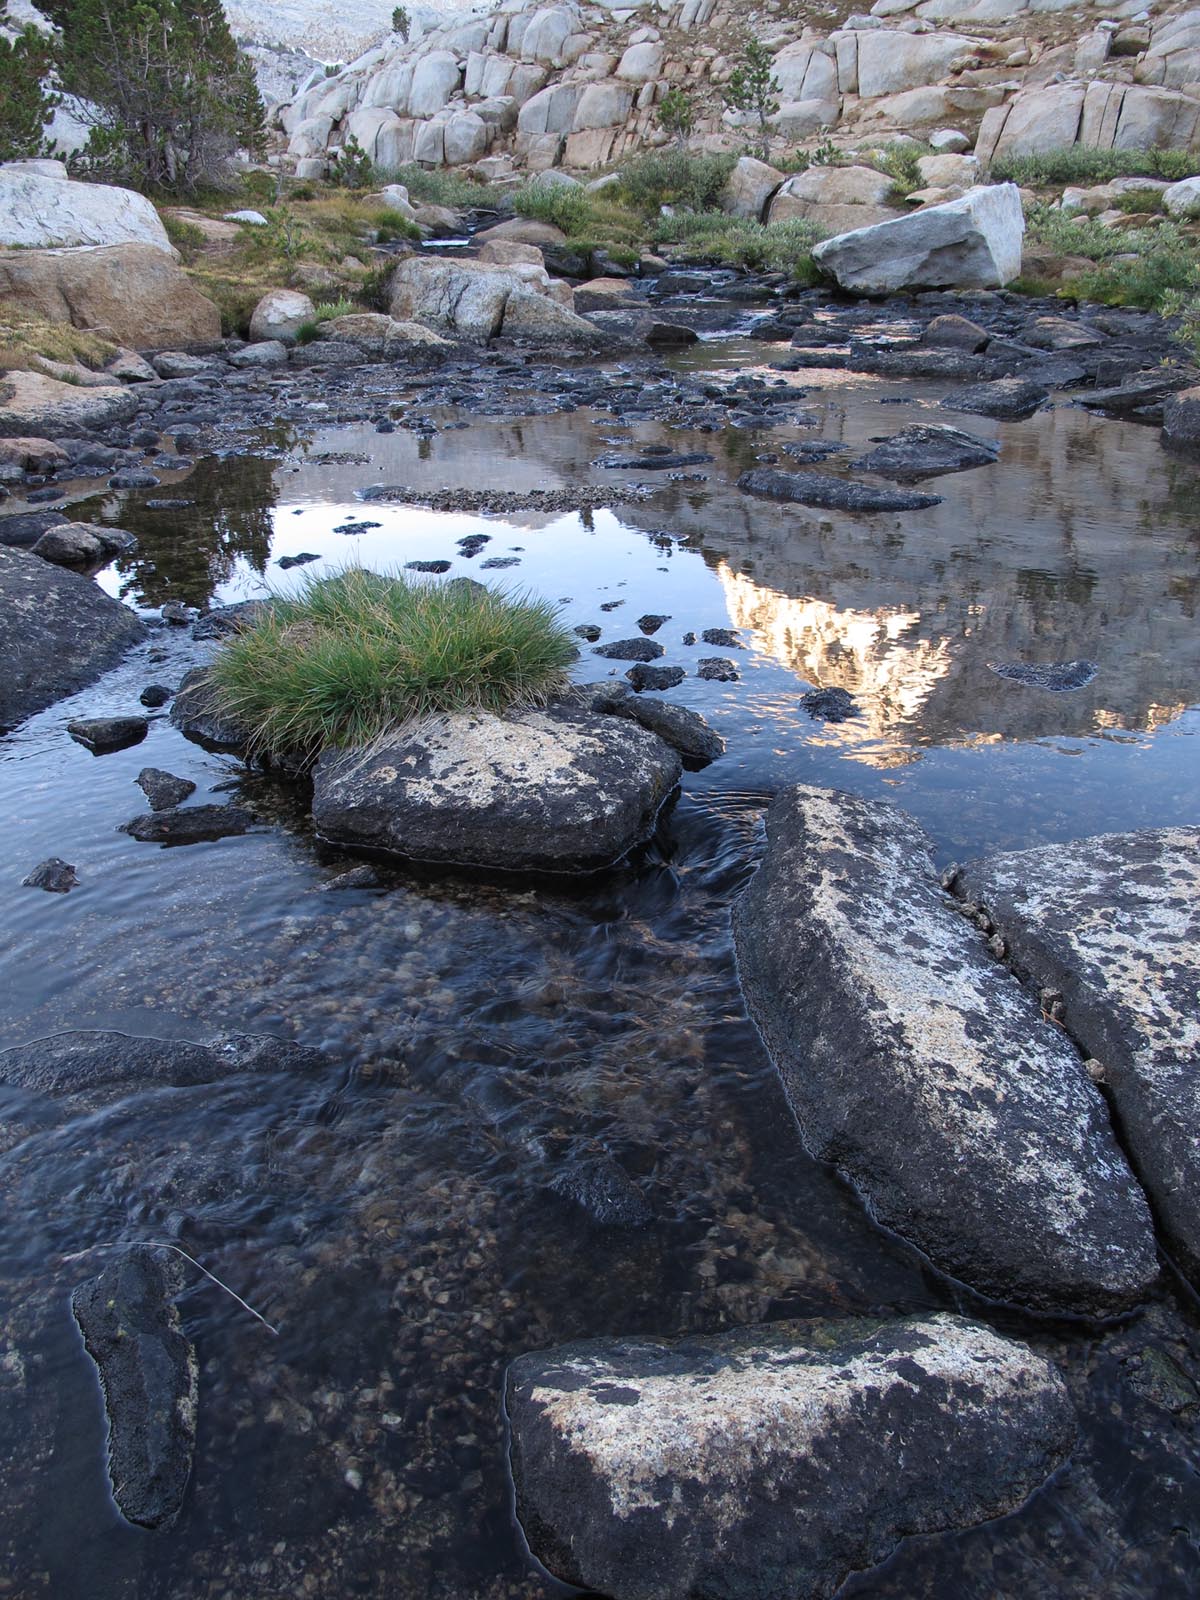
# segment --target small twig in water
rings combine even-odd
[[[143,1240],[129,1240],[103,1242],[64,1256],[63,1262],[76,1261],[94,1250],[129,1248],[143,1246],[170,1250],[181,1256],[240,1305],[247,1312],[264,1326],[274,1336],[278,1337],[279,1331],[230,1287],[212,1273],[197,1260],[176,1244],[165,1241]]]

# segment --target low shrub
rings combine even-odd
[[[498,191],[485,184],[476,183],[451,170],[426,168],[414,164],[392,169],[374,167],[371,181],[377,188],[394,183],[404,185],[414,204],[428,203],[458,210],[493,209],[499,204]]]
[[[655,243],[672,247],[672,255],[681,260],[730,266],[745,270],[789,271],[800,283],[813,284],[819,276],[811,257],[812,246],[825,236],[823,229],[802,218],[766,224],[716,213],[682,214],[661,218],[655,230]]]
[[[1097,149],[1079,145],[1072,145],[1035,155],[996,158],[990,167],[993,181],[1010,181],[1030,188],[1098,184],[1123,176],[1152,176],[1174,182],[1195,174],[1198,165],[1196,155],[1186,150],[1172,149],[1132,150]]]
[[[645,215],[654,215],[663,205],[682,206],[694,211],[711,210],[717,208],[737,159],[733,154],[694,154],[680,149],[644,153],[621,166],[619,196],[637,211]]]
[[[593,220],[591,198],[583,186],[539,183],[535,180],[525,184],[512,195],[514,210],[520,216],[546,223],[559,228],[567,235],[577,235],[587,232]]]
[[[539,704],[565,685],[576,644],[550,602],[456,583],[420,582],[353,567],[333,576],[306,580],[295,598],[279,597],[259,620],[224,643],[212,666],[213,693],[222,712],[250,728],[254,752],[267,758],[288,755],[315,759],[323,749],[364,745],[431,713],[477,709],[499,714],[510,708]]]
[[[1092,269],[1071,279],[1070,292],[1078,297],[1111,305],[1161,310],[1168,295],[1174,294],[1188,296],[1200,291],[1200,254],[1195,241],[1175,223],[1165,222],[1142,228],[1112,228],[1094,220],[1045,206],[1032,207],[1027,218],[1027,239],[1062,255],[1078,257],[1094,263]]]

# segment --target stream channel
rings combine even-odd
[[[806,1153],[740,997],[731,950],[729,907],[756,867],[770,795],[797,781],[887,798],[920,818],[940,862],[1102,832],[1198,821],[1200,477],[1162,452],[1156,429],[1092,416],[1066,399],[1022,422],[993,423],[934,407],[941,388],[813,369],[781,378],[752,340],[727,335],[670,358],[670,367],[795,385],[775,424],[691,431],[651,417],[513,400],[497,415],[401,405],[394,433],[308,414],[153,491],[104,492],[70,511],[133,530],[141,547],[99,575],[102,586],[152,618],[168,599],[203,607],[259,597],[351,562],[396,569],[415,559],[559,600],[567,622],[629,639],[646,613],[667,616],[654,636],[688,676],[667,698],[701,712],[729,743],[726,756],[685,782],[652,843],[618,871],[580,883],[494,882],[392,866],[372,888],[334,883],[355,861],[314,839],[301,795],[183,738],[160,712],[142,745],[96,758],[65,734],[71,716],[133,711],[146,683],[173,685],[205,652],[185,628],[159,628],[115,670],[0,741],[0,831],[6,855],[0,1045],[79,1027],[202,1040],[222,1031],[270,1032],[325,1051],[326,1074],[132,1091],[116,1105],[27,1128],[0,1157],[0,1596],[3,1600],[534,1599],[568,1592],[530,1561],[512,1514],[500,1398],[506,1363],[520,1352],[587,1335],[710,1331],[758,1320],[958,1307],[1028,1340],[1063,1363],[1081,1419],[1080,1445],[1071,1463],[1016,1515],[966,1533],[908,1540],[888,1564],[845,1585],[853,1600],[1110,1600],[1200,1593],[1200,1483],[1196,1455],[1200,1318],[1172,1278],[1138,1315],[1102,1329],[1046,1323],[979,1302],[870,1221],[854,1193]],[[188,1273],[180,1310],[201,1362],[198,1440],[188,1499],[174,1528],[151,1534],[123,1523],[108,1492],[102,1395],[70,1314],[69,1293],[124,1240],[176,1240],[279,1328],[275,1337],[198,1273]],[[736,477],[789,442],[825,438],[858,450],[914,421],[945,421],[1002,441],[999,463],[925,482],[944,502],[923,512],[850,516],[750,498]],[[239,799],[261,819],[248,835],[173,849],[139,842],[116,830],[145,807],[133,779],[150,765],[195,781],[195,801]],[[484,516],[361,499],[372,485],[526,490],[643,483],[648,497],[592,511]],[[1053,693],[996,675],[994,664],[1079,659],[1098,666],[1083,688]],[[602,457],[658,444],[714,458],[675,475],[604,468]],[[647,1212],[635,1227],[587,1199],[615,1162]],[[63,896],[17,887],[25,871],[52,854],[75,864],[80,886]],[[809,716],[800,695],[830,685],[850,691],[859,712],[838,724]],[[625,670],[583,646],[575,675],[583,682]],[[736,681],[700,680],[698,658],[733,659]],[[740,648],[682,643],[710,628],[737,629]],[[473,533],[490,541],[466,560],[457,541]]]

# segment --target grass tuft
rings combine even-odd
[[[683,261],[730,266],[745,270],[780,271],[790,272],[799,283],[812,284],[820,277],[811,256],[812,246],[825,236],[823,230],[803,218],[766,224],[718,213],[682,213],[660,219],[655,228],[655,243],[670,247],[673,258]]]
[[[1150,176],[1174,182],[1193,175],[1196,164],[1195,154],[1186,150],[1170,149],[1100,149],[1079,145],[1072,145],[1039,154],[1015,157],[999,157],[991,164],[992,181],[1011,181],[1021,186],[1034,188],[1098,184],[1123,176]]]
[[[311,762],[325,749],[367,745],[416,720],[437,712],[478,709],[497,714],[512,708],[541,704],[564,685],[577,646],[551,603],[524,595],[509,595],[464,583],[410,582],[403,577],[349,568],[337,574],[305,581],[296,597],[280,597],[260,619],[228,640],[213,663],[211,681],[219,710],[250,728],[253,754],[273,759],[299,756]]]

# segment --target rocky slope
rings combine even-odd
[[[789,147],[831,136],[837,144],[952,127],[966,132],[985,161],[1077,143],[1107,148],[1180,147],[1200,141],[1200,11],[1140,8],[1138,0],[1121,0],[1112,8],[1059,7],[1042,0],[877,0],[870,14],[849,14],[846,2],[819,9],[781,0],[758,13],[724,0],[690,0],[618,10],[566,0],[550,5],[509,1],[502,8],[452,18],[407,45],[392,35],[274,112],[292,162],[320,163],[352,135],[380,165],[464,166],[500,155],[533,172],[558,165],[581,171],[601,167],[634,149],[666,142],[654,110],[669,88],[680,85],[693,95],[699,116],[693,143],[700,148],[739,148],[753,135],[749,116],[726,111],[721,94],[747,36],[772,48],[780,105],[771,121],[776,144]]]

